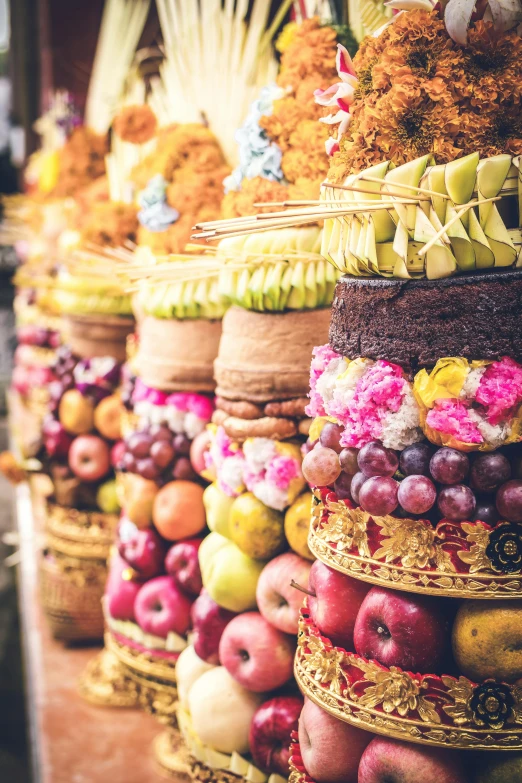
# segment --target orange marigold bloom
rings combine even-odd
[[[101,246],[117,247],[121,246],[127,241],[135,242],[138,229],[137,207],[133,205],[108,201],[92,204],[89,217],[84,224],[82,232],[82,241]]]
[[[288,199],[288,189],[286,185],[270,181],[261,177],[256,177],[249,180],[243,180],[241,191],[232,191],[225,195],[222,205],[222,216],[226,219],[251,215],[264,211],[262,208],[254,208],[254,203],[258,202],[281,201]]]
[[[157,126],[157,120],[155,115],[151,108],[147,105],[131,105],[123,108],[115,118],[113,124],[113,129],[116,135],[124,141],[134,144],[142,144],[150,140],[154,137]]]
[[[59,152],[59,174],[57,184],[51,196],[60,198],[74,195],[79,190],[101,176],[105,175],[105,156],[108,151],[107,137],[98,135],[84,125],[73,131]]]

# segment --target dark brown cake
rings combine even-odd
[[[494,360],[506,355],[522,363],[522,270],[460,276],[432,281],[425,280],[371,279],[347,276],[340,279],[336,288],[330,328],[330,345],[334,350],[350,359],[361,357],[384,360],[410,367],[433,365],[440,358],[450,356]]]

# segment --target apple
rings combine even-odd
[[[300,749],[304,766],[309,776],[317,783],[358,783],[358,767],[362,754],[373,735],[340,720],[332,716],[310,700],[305,698],[298,729]]]
[[[114,554],[111,558],[109,566],[109,572],[105,588],[105,595],[107,603],[107,610],[110,616],[117,620],[122,620],[135,621],[134,607],[136,598],[142,586],[140,582],[133,579],[131,570],[125,561],[118,554]]]
[[[207,662],[201,659],[196,653],[192,644],[184,649],[180,654],[177,660],[175,669],[177,685],[178,697],[179,701],[184,709],[188,711],[188,695],[192,686],[197,679],[208,670],[214,668],[213,664]]]
[[[311,619],[321,632],[331,640],[334,645],[342,647],[350,651],[354,649],[353,642],[353,635],[355,623],[360,607],[369,589],[369,585],[338,572],[319,561],[315,561],[310,569],[308,588],[309,594],[308,603]]]
[[[264,562],[255,560],[247,556],[231,541],[217,533],[212,532],[203,541],[199,550],[199,559],[202,576],[203,585],[212,599],[220,606],[232,612],[243,612],[256,607],[256,588],[259,577],[264,566]]]
[[[111,466],[114,468],[118,468],[121,462],[123,456],[126,450],[125,444],[123,440],[119,440],[112,446],[110,452],[110,456]]]
[[[205,430],[198,434],[193,440],[190,447],[190,461],[194,470],[200,475],[204,472],[206,466],[204,456],[210,445],[211,435],[210,431]]]
[[[198,656],[207,662],[215,665],[219,664],[219,645],[223,631],[227,625],[237,614],[222,608],[211,598],[204,588],[192,606],[191,614],[192,634],[192,643]]]
[[[210,530],[218,533],[230,539],[229,520],[231,507],[233,506],[234,498],[230,497],[214,482],[207,487],[203,494],[203,502],[205,507],[207,524]]]
[[[154,529],[150,527],[141,529],[129,521],[125,527],[120,524],[119,531],[118,551],[121,557],[139,574],[142,579],[150,579],[162,574],[165,551],[165,545]]]
[[[442,611],[438,600],[424,596],[409,594],[374,586],[367,594],[360,607],[354,630],[354,642],[357,653],[367,658],[374,659],[386,667],[397,666],[409,671],[423,673],[436,672],[446,651],[449,639],[448,622]]]
[[[154,501],[153,510],[153,522],[162,536],[169,541],[175,541],[195,536],[205,528],[205,512],[203,504],[203,487],[191,481],[177,480],[168,483],[160,489]]]
[[[185,636],[190,626],[190,611],[192,602],[178,587],[170,576],[159,576],[149,581],[143,585],[137,596],[134,609],[137,623],[145,632],[166,639],[169,633],[173,632],[181,636]]]
[[[102,436],[110,440],[117,440],[121,438],[122,403],[118,394],[113,394],[101,400],[94,410],[94,426]]]
[[[122,505],[128,518],[140,528],[147,527],[152,523],[152,515],[154,500],[160,489],[153,480],[146,479],[136,474],[130,473],[122,474],[118,479],[118,483],[121,494]]]
[[[468,783],[469,777],[465,771],[463,762],[457,752],[445,749],[425,747],[384,737],[376,736],[366,747],[359,764],[358,783],[432,783]]]
[[[53,459],[67,458],[70,447],[73,441],[73,437],[68,433],[60,422],[51,416],[47,416],[44,420],[42,425],[43,443],[48,456]]]
[[[224,629],[219,646],[219,661],[240,684],[254,692],[266,692],[280,687],[293,677],[293,661],[296,645],[296,639],[275,628],[258,612],[247,612],[234,617]]]
[[[70,389],[63,394],[59,404],[59,419],[66,431],[74,435],[83,435],[88,433],[93,429],[94,423],[94,405],[91,399],[82,395],[77,389]]]
[[[303,698],[296,696],[278,696],[263,703],[254,714],[250,728],[249,740],[250,750],[256,765],[267,774],[276,773],[288,779],[291,737],[291,733],[297,730],[299,717],[303,706]]]
[[[235,753],[244,754],[249,752],[249,730],[252,719],[263,698],[261,694],[251,692],[240,685],[223,666],[215,667],[201,675],[191,687],[188,696],[189,710],[191,717],[193,730],[203,744],[219,752],[230,754]]]
[[[96,496],[96,502],[102,512],[109,514],[117,514],[120,510],[117,488],[117,484],[116,480],[112,479],[102,484],[98,489]]]
[[[91,482],[97,481],[104,477],[110,470],[110,456],[108,446],[104,440],[97,436],[93,435],[80,435],[72,442],[69,452],[68,459],[69,465],[73,473],[82,481]]]
[[[256,594],[257,605],[264,618],[276,628],[286,633],[297,635],[299,614],[303,602],[304,595],[301,591],[292,586],[292,581],[307,589],[309,575],[312,564],[293,552],[287,552],[276,557],[267,563],[261,574],[257,585]]]
[[[189,594],[194,596],[198,596],[202,588],[202,582],[198,556],[198,552],[202,539],[196,538],[178,542],[171,547],[168,552],[165,561],[165,569],[180,588]]]

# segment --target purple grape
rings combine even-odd
[[[390,514],[395,510],[398,504],[398,482],[393,479],[389,476],[374,476],[367,479],[362,486],[359,492],[359,503],[364,510],[371,514],[379,516]]]
[[[501,486],[498,490],[496,496],[496,506],[501,518],[511,522],[522,522],[522,480],[516,479],[509,481]]]
[[[121,469],[129,472],[136,473],[137,471],[137,465],[135,457],[127,450],[123,455],[121,462]]]
[[[344,429],[341,425],[336,424],[332,422],[326,422],[321,431],[319,439],[321,444],[325,447],[333,450],[339,454],[343,448],[340,444],[340,439]]]
[[[351,476],[355,475],[359,470],[357,458],[358,456],[359,450],[355,448],[345,448],[340,451],[339,458],[342,471]]]
[[[156,466],[157,466],[161,469],[165,469],[174,460],[175,454],[174,448],[170,442],[165,440],[157,440],[150,446],[150,454]]]
[[[184,456],[188,456],[190,452],[190,448],[191,442],[184,434],[176,434],[173,440],[173,444],[175,451],[179,454]]]
[[[409,475],[400,483],[398,491],[398,500],[404,510],[410,513],[417,515],[423,514],[430,510],[436,501],[437,495],[437,491],[435,485],[428,477],[421,475]]]
[[[160,470],[155,464],[151,457],[145,457],[145,458],[137,460],[136,467],[137,473],[145,479],[154,480],[158,478],[160,474]]]
[[[359,451],[357,459],[359,468],[367,477],[378,476],[392,476],[397,470],[399,463],[398,457],[394,451],[385,447],[378,441],[371,441],[363,446]]]
[[[351,494],[350,489],[352,482],[353,476],[348,475],[347,473],[341,472],[341,473],[334,483],[334,491],[339,499],[351,499]]]
[[[495,490],[502,484],[508,481],[511,476],[511,466],[509,460],[502,454],[498,452],[478,454],[473,462],[470,475],[472,487],[481,492],[491,492]]]
[[[493,502],[482,501],[478,500],[477,504],[473,515],[471,521],[481,521],[493,526],[496,525],[500,518],[496,507]]]
[[[443,518],[456,522],[470,520],[475,512],[476,502],[475,496],[470,488],[464,485],[444,486],[439,493],[437,502],[439,510]]]
[[[437,450],[430,460],[429,470],[434,480],[440,483],[447,485],[459,484],[465,479],[469,472],[469,459],[467,455],[452,448],[444,447]]]
[[[126,441],[126,446],[133,456],[139,459],[145,458],[149,456],[151,445],[152,447],[153,439],[146,431],[138,431],[131,434]]]
[[[153,437],[154,441],[166,441],[171,442],[173,436],[172,432],[166,424],[152,424],[149,429],[149,434]]]
[[[359,504],[359,499],[360,489],[367,479],[367,477],[361,472],[357,472],[352,478],[351,486],[350,490],[354,503]]]
[[[196,474],[188,458],[183,456],[178,458],[174,467],[172,474],[173,478],[177,480],[192,480],[196,478]]]
[[[305,479],[311,486],[331,486],[342,472],[339,464],[338,455],[331,449],[326,448],[319,443],[305,456],[302,463],[302,472]]]
[[[401,471],[405,476],[414,475],[429,475],[429,467],[431,458],[433,455],[433,449],[428,443],[415,443],[405,448],[401,453],[399,462]]]

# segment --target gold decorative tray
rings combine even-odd
[[[347,501],[341,500],[329,489],[314,489],[314,502],[308,543],[313,554],[328,566],[363,581],[405,591],[458,598],[498,599],[519,599],[522,595],[522,524],[503,522],[494,527],[481,522],[457,523],[442,521],[434,528],[429,520],[373,516]]]
[[[335,717],[365,730],[413,743],[473,750],[522,750],[522,687],[489,680],[477,684],[463,677],[429,674],[421,675],[403,671],[397,667],[389,668],[333,645],[330,640],[322,636],[309,618],[307,611],[302,611],[294,672],[299,687],[305,695]]]

